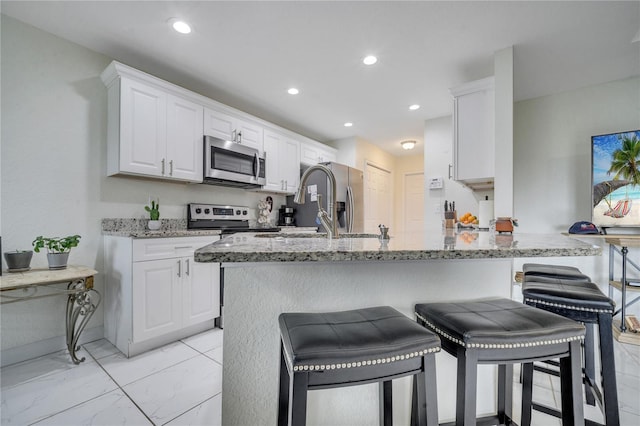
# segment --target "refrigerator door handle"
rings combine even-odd
[[[346,208],[347,212],[347,224],[346,228],[349,233],[353,232],[354,210],[354,202],[353,191],[351,186],[347,186],[347,204]]]

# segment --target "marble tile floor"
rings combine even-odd
[[[223,331],[215,329],[128,359],[104,339],[84,345],[80,353],[88,359],[80,365],[73,365],[64,351],[1,368],[1,391],[0,424],[5,425],[189,425],[221,425],[222,344]],[[616,367],[620,404],[621,426],[640,425],[640,347],[616,343]],[[558,407],[560,400],[558,378],[536,373],[534,377],[534,400]],[[561,424],[558,419],[533,411],[533,424],[537,426],[556,426]],[[516,367],[514,393],[514,417],[519,420],[520,387]],[[586,417],[596,421],[603,421],[598,408],[585,406]]]
[[[87,359],[80,365],[73,365],[66,351],[62,351],[0,369],[1,400],[0,413],[0,425],[58,425],[62,426],[91,425],[221,425],[222,355],[223,331],[214,329],[139,355],[128,359],[105,339],[83,345],[79,353]]]

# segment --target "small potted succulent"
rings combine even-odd
[[[69,255],[71,248],[78,246],[81,237],[78,235],[70,235],[72,236],[60,237],[47,237],[39,236],[32,242],[35,252],[39,253],[41,249],[46,248],[47,250],[47,257],[49,265],[49,269],[62,269],[66,268]]]
[[[145,210],[149,213],[150,219],[148,222],[148,228],[151,230],[156,230],[160,229],[161,223],[159,219],[160,215],[159,208],[159,199],[158,202],[151,200],[151,206],[145,206]]]
[[[33,251],[29,250],[14,250],[16,251],[5,252],[4,256],[7,266],[8,272],[16,272],[25,271],[30,269],[30,263],[33,255]]]

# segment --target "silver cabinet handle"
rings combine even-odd
[[[242,143],[242,132],[240,132],[242,131],[238,132],[238,143]]]
[[[164,175],[165,173],[165,161],[164,157],[161,161],[161,174]]]
[[[173,172],[173,160],[170,160],[169,162],[169,166],[170,166],[169,168],[170,172],[169,170],[169,175],[172,176]]]
[[[181,277],[181,264],[182,264],[180,260],[178,260],[178,271],[177,276],[180,277]]]
[[[452,179],[452,169],[453,165],[451,164],[449,164],[448,167],[448,178],[451,179]]]
[[[232,132],[232,140],[235,142],[237,142],[237,132],[235,128]]]
[[[189,276],[190,274],[190,259],[186,259],[186,275]]]

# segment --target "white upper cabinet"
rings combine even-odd
[[[193,182],[202,182],[203,129],[203,107],[194,101],[190,100],[187,91],[125,66],[114,62],[102,73],[102,78],[108,89],[108,175],[127,174]]]
[[[299,157],[300,147],[300,143],[292,138],[283,135],[270,130],[266,129],[264,133],[264,148],[266,159],[266,185],[262,187],[266,191],[289,193],[295,193],[299,187],[300,167]]]
[[[484,79],[468,83],[450,90],[454,100],[453,178],[463,183],[473,189],[492,189],[495,173],[495,100],[494,77]]]
[[[212,109],[206,108],[204,114],[204,134],[220,138],[220,139],[233,141],[253,148],[263,152],[263,128],[260,124]]]
[[[306,165],[312,165],[324,162],[335,162],[337,158],[337,150],[331,147],[318,143],[302,142],[300,148],[300,163]]]

